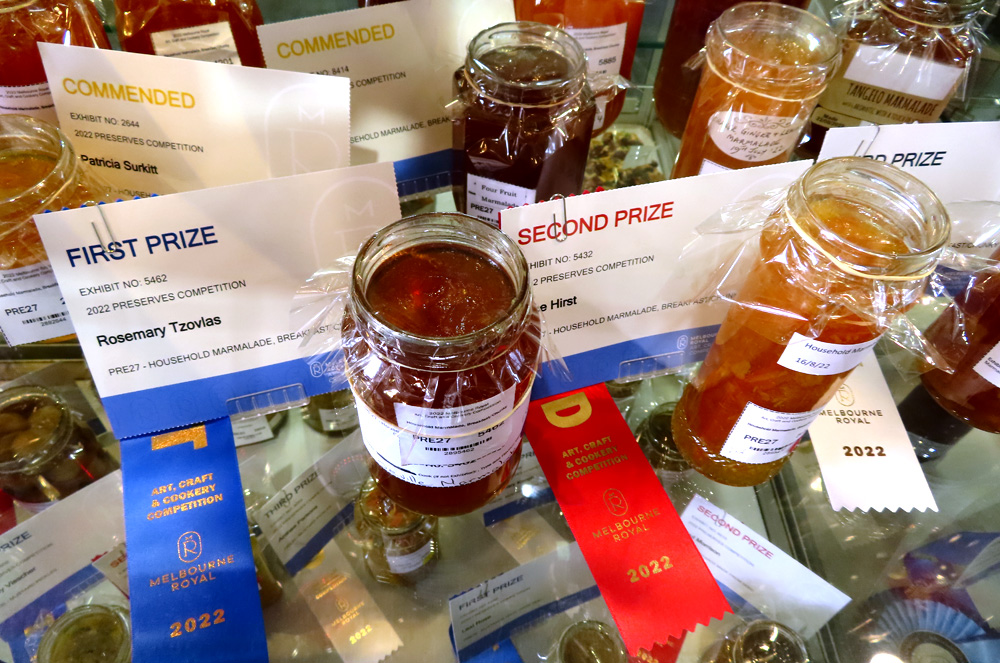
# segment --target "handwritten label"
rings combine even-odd
[[[804,119],[795,117],[776,117],[743,112],[722,111],[712,114],[708,124],[708,132],[716,146],[730,157],[752,163],[767,161],[788,153],[796,143],[804,123]]]

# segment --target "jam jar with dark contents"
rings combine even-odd
[[[34,386],[17,386],[0,392],[0,488],[27,508],[40,507],[61,499],[117,469],[120,464],[101,447],[92,430],[74,414],[57,394],[45,388]]]
[[[390,498],[406,508],[426,515],[449,516],[470,512],[484,505],[506,486],[518,464],[527,405],[539,355],[539,317],[530,292],[526,260],[514,241],[488,224],[460,214],[428,214],[403,219],[380,230],[364,244],[355,260],[342,330],[347,375],[355,397],[371,473]]]
[[[453,119],[454,148],[456,157],[454,183],[457,209],[496,225],[500,210],[549,198],[556,194],[580,194],[597,107],[587,79],[587,64],[584,50],[576,40],[559,28],[532,22],[501,23],[478,34],[469,44],[466,62],[455,74],[458,102]]]

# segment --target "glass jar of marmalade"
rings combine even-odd
[[[685,388],[672,420],[675,445],[688,462],[700,473],[720,483],[737,486],[755,485],[774,477],[812,421],[896,317],[918,301],[951,230],[947,212],[933,193],[913,176],[882,162],[852,156],[818,162],[789,188],[782,207],[759,235],[759,258],[746,277],[699,372]]]
[[[373,479],[368,479],[363,485],[355,504],[354,512],[356,527],[365,550],[364,557],[367,569],[377,581],[389,584],[411,585],[425,577],[434,567],[440,555],[438,536],[438,519],[433,516],[426,516],[406,509],[393,501]]]
[[[514,241],[490,225],[460,214],[428,214],[403,219],[380,230],[362,246],[354,264],[342,328],[347,374],[356,402],[371,473],[390,498],[405,508],[427,515],[449,516],[470,512],[484,505],[505,487],[518,464],[530,390],[539,357],[539,319],[529,288],[527,262]]]
[[[265,21],[255,0],[115,0],[117,34],[123,50],[131,52],[258,67],[265,67],[265,62],[256,30]]]
[[[113,200],[110,188],[79,161],[67,137],[55,126],[28,116],[14,115],[0,115],[0,270],[9,270],[32,265],[47,259],[43,246],[31,216],[49,210],[57,210]]]
[[[797,150],[801,156],[812,158],[818,154],[827,128],[835,127],[936,121],[951,99],[962,89],[980,51],[974,19],[983,10],[984,0],[865,0],[847,6],[846,15],[838,23],[844,32],[843,61],[812,113],[808,140]]]
[[[345,434],[358,426],[358,417],[353,396],[350,389],[343,389],[331,393],[310,397],[308,402],[303,408],[303,419],[311,428],[326,435],[337,436]]]
[[[562,28],[579,42],[587,54],[588,76],[595,91],[597,108],[594,131],[595,136],[615,122],[623,107],[626,93],[616,77],[630,78],[645,6],[645,0],[518,0],[515,4],[515,16],[520,21],[534,21]]]
[[[130,663],[132,659],[130,617],[127,609],[114,605],[86,604],[69,610],[57,619],[41,638],[37,654],[37,663],[81,663],[85,662],[120,663]]]
[[[576,40],[559,28],[532,22],[502,23],[479,33],[469,44],[466,62],[455,74],[457,102],[453,117],[455,164],[454,189],[457,209],[498,226],[498,213],[504,209],[549,198],[557,194],[579,194],[582,190],[587,157],[597,107],[587,79],[587,63],[584,50]]]
[[[711,24],[727,9],[744,0],[676,0],[673,8],[663,51],[654,83],[653,92],[656,112],[661,122],[671,134],[679,138],[683,133],[698,85],[699,77],[698,68],[688,63],[705,44],[705,35]],[[805,9],[810,0],[785,0],[781,3]]]
[[[101,447],[92,430],[71,411],[62,398],[50,390],[36,386],[19,386],[0,391],[0,489],[29,509],[39,509],[63,498],[117,469],[120,464]]]
[[[731,7],[712,23],[706,38],[706,59],[698,89],[683,135],[679,155],[671,176],[675,178],[711,172],[784,162],[790,158],[809,116],[839,60],[840,50],[838,38],[827,24],[816,16],[797,8],[770,2],[747,2]]]
[[[20,114],[29,115],[54,124],[58,122],[37,43],[43,42],[111,49],[110,44],[95,6],[87,0],[0,0],[0,114]]]

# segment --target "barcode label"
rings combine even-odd
[[[28,319],[20,321],[22,325],[28,324],[41,323],[40,327],[52,324],[65,317],[68,313],[64,312],[59,312],[61,313],[56,313],[45,316]]]

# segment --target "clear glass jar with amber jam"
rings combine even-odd
[[[818,162],[789,188],[782,207],[760,233],[758,261],[750,269],[699,372],[685,388],[672,419],[673,439],[679,451],[696,470],[715,481],[736,486],[756,485],[776,475],[807,428],[854,367],[858,365],[894,320],[918,301],[951,231],[945,207],[923,183],[898,168],[871,159],[845,157]]]
[[[130,619],[128,609],[115,605],[85,604],[69,610],[57,619],[40,640],[36,659],[37,663],[130,663],[132,659]]]
[[[410,585],[425,577],[434,567],[440,555],[438,536],[438,519],[411,511],[394,502],[373,479],[368,479],[363,485],[355,503],[355,525],[365,550],[364,555],[366,567],[377,581],[389,584]]]
[[[386,226],[364,243],[355,261],[342,326],[342,339],[348,379],[356,400],[370,471],[387,495],[405,508],[427,515],[449,516],[470,512],[482,506],[503,489],[517,467],[529,395],[539,356],[539,317],[532,301],[526,260],[514,241],[488,224],[460,214],[426,214],[405,219]]]
[[[465,64],[455,74],[457,97],[453,118],[455,162],[454,188],[457,209],[497,226],[500,210],[561,195],[579,194],[582,190],[586,162],[596,114],[596,103],[587,79],[587,63],[584,50],[576,40],[559,28],[532,22],[502,23],[479,33],[470,43]]]

